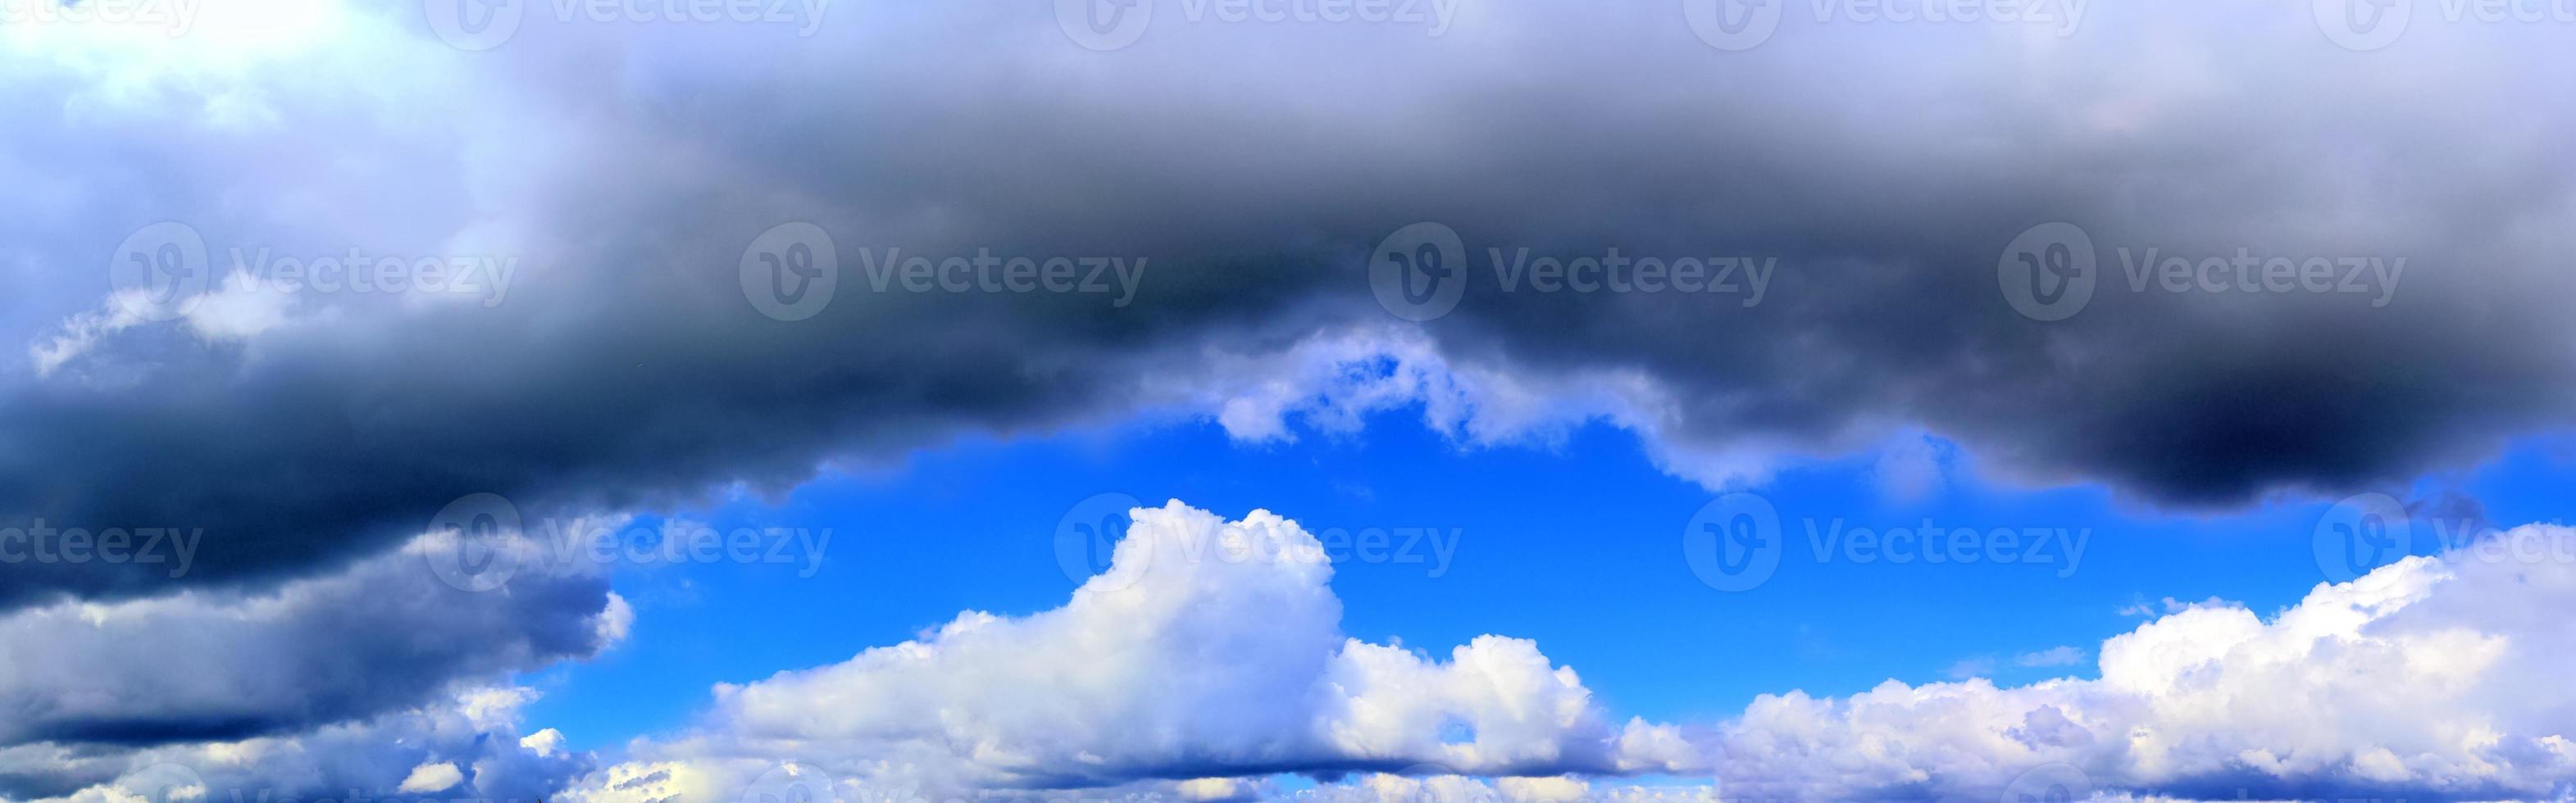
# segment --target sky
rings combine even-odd
[[[2566,526],[2576,334],[2557,304],[2572,288],[2570,111],[2542,101],[2576,13],[2559,5],[2350,0],[1499,4],[1474,0],[1066,0],[922,4],[319,0],[0,0],[0,313],[0,469],[0,801],[750,801],[2548,800],[2575,797],[2576,530]]]

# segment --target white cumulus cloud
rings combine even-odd
[[[914,641],[865,651],[849,661],[716,690],[715,709],[697,730],[673,741],[640,746],[640,762],[598,774],[574,799],[604,801],[660,797],[674,784],[736,788],[778,761],[811,765],[851,789],[1101,788],[1145,784],[1168,793],[1204,796],[1216,791],[1205,778],[1296,772],[1334,774],[1434,764],[1476,774],[1547,775],[1676,769],[1691,759],[1676,733],[1640,721],[1619,725],[1606,716],[1572,669],[1553,665],[1531,641],[1484,635],[1439,657],[1345,637],[1320,544],[1294,522],[1261,510],[1233,522],[1177,502],[1138,511],[1108,570],[1079,588],[1065,606],[1018,619],[970,611]]]

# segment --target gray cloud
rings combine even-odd
[[[77,194],[17,237],[33,272],[81,277],[141,221],[189,220],[217,244],[292,252],[475,253],[524,266],[499,307],[305,293],[284,327],[216,342],[161,325],[115,331],[47,376],[19,369],[0,400],[9,431],[0,503],[16,520],[205,526],[209,544],[191,581],[230,582],[301,571],[404,538],[448,499],[483,490],[562,510],[670,504],[733,482],[791,485],[828,460],[872,460],[967,431],[1032,432],[1158,404],[1145,385],[1208,371],[1207,350],[1267,354],[1308,333],[1389,320],[1367,295],[1364,249],[1407,222],[1437,220],[1461,232],[1473,269],[1459,310],[1426,326],[1449,361],[1545,381],[1605,369],[1642,371],[1662,393],[1655,436],[1677,451],[1725,453],[1724,467],[1684,472],[1725,485],[1803,456],[1848,452],[1912,425],[1961,441],[1979,466],[2030,482],[2104,481],[2148,500],[2196,506],[2385,482],[2485,455],[2504,437],[2561,423],[2566,339],[2541,307],[2561,282],[2565,115],[2495,91],[2522,31],[2465,27],[2418,31],[2403,52],[2345,53],[2288,10],[2210,9],[2099,9],[2064,40],[2003,26],[1940,29],[1899,42],[1885,25],[1795,25],[1752,53],[1707,49],[1661,10],[1476,9],[1442,37],[1372,26],[1173,25],[1125,52],[1071,50],[1049,16],[1014,8],[846,9],[807,40],[766,28],[694,30],[534,20],[493,59],[469,60],[358,17],[350,34],[397,56],[333,45],[300,56],[326,66],[409,58],[429,67],[346,115],[337,80],[290,61],[237,79],[264,93],[270,124],[248,128],[177,103],[149,109],[207,138],[121,137],[91,118],[38,114],[13,123],[35,145],[6,169],[44,183],[150,191]],[[2386,306],[2342,294],[2228,295],[2129,290],[2117,250],[2228,257],[2240,246],[2257,255],[2409,257]],[[1538,254],[1745,255],[1779,260],[1766,296],[1504,292],[1484,249]],[[1150,260],[1132,304],[1111,296],[871,290],[859,254],[892,247],[917,255],[1126,255]],[[771,321],[743,300],[735,267],[756,234],[787,220],[820,223],[842,251],[840,293],[814,321]],[[2052,219],[2082,225],[2101,253],[2099,290],[2077,318],[2045,324],[2013,313],[1994,268],[2016,233]],[[19,604],[53,593],[121,597],[170,587],[148,571],[0,566]],[[12,86],[27,108],[55,108],[99,93],[60,71]],[[91,307],[94,281],[39,281],[56,317]],[[312,151],[364,166],[352,176],[284,170]],[[39,315],[16,328],[40,343],[55,329]]]
[[[476,690],[354,722],[282,736],[141,748],[93,745],[68,748],[48,743],[0,750],[0,798],[36,801],[148,800],[157,803],[179,800],[395,798],[399,782],[414,768],[429,763],[455,764],[465,780],[454,789],[433,790],[445,797],[538,801],[594,767],[591,755],[562,749],[558,732],[521,733],[516,709],[533,696],[524,689],[495,688]]]
[[[409,550],[362,561],[348,570],[251,595],[205,592],[103,605],[66,604],[21,610],[0,620],[0,708],[12,713],[0,730],[0,747],[40,742],[134,746],[233,740],[300,732],[402,710],[565,659],[590,657],[621,636],[630,612],[608,590],[606,576],[580,565],[532,563],[517,570],[506,589],[474,593],[452,586],[432,569],[425,552],[443,544],[431,538]]]

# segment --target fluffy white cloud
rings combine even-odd
[[[1738,487],[1768,479],[1793,447],[1758,434],[1742,433],[1715,440],[1667,437],[1686,417],[1675,391],[1652,374],[1628,368],[1592,366],[1554,369],[1455,356],[1422,331],[1389,325],[1361,324],[1318,332],[1279,347],[1250,353],[1212,348],[1201,357],[1208,370],[1150,376],[1145,397],[1160,405],[1211,416],[1235,439],[1252,443],[1294,440],[1297,425],[1328,433],[1356,433],[1370,414],[1420,406],[1424,425],[1464,446],[1554,445],[1579,426],[1599,422],[1637,432],[1650,460],[1665,471],[1713,489]],[[1894,441],[1900,452],[1908,439]]]
[[[463,772],[452,762],[425,763],[413,769],[397,787],[397,793],[426,793],[444,791],[464,782]]]
[[[2415,557],[2347,583],[2319,585],[2301,603],[2267,619],[2239,606],[2187,605],[2101,645],[2100,676],[2001,688],[1984,679],[1910,686],[1892,681],[1849,698],[1819,699],[1800,693],[1763,697],[1723,730],[1716,773],[1727,796],[1823,799],[1885,795],[1990,795],[2034,767],[2058,763],[2080,769],[2094,788],[2189,797],[2371,797],[2438,799],[2565,796],[2576,784],[2576,691],[2564,682],[2566,665],[2576,660],[2576,631],[2560,613],[2576,602],[2576,566],[2562,558],[2576,531],[2536,524],[2437,558]]]
[[[344,723],[295,725],[274,735],[101,750],[37,741],[0,750],[0,798],[163,801],[194,787],[292,789],[506,786],[544,795],[585,770],[568,795],[577,800],[730,799],[759,784],[817,783],[848,799],[1000,789],[1081,789],[1100,797],[1156,795],[1197,800],[1365,795],[1512,801],[1583,799],[1990,797],[2051,767],[2074,775],[2069,787],[2120,797],[2550,797],[2576,783],[2576,693],[2560,683],[2576,634],[2555,612],[2576,601],[2576,568],[2562,558],[2576,530],[2534,525],[2438,558],[2413,558],[2348,583],[2319,585],[2302,603],[2267,617],[2228,603],[2182,605],[2098,647],[2100,676],[2005,687],[1983,679],[1912,686],[1892,681],[1853,697],[1765,696],[1712,732],[1609,717],[1572,669],[1552,664],[1531,641],[1487,635],[1438,655],[1347,638],[1319,544],[1293,522],[1259,510],[1233,523],[1177,503],[1138,512],[1108,571],[1084,584],[1063,607],[1021,618],[969,612],[909,643],[868,650],[846,662],[717,689],[714,710],[689,732],[633,746],[631,761],[596,772],[551,729],[520,735],[514,718],[528,691],[470,687],[421,709],[370,714],[353,704]],[[93,709],[12,720],[19,729],[114,721],[169,734],[280,709],[261,684],[302,673],[344,674],[290,652],[264,651],[270,663],[216,660],[179,681],[118,670],[155,663],[96,650],[175,638],[221,643],[366,645],[355,631],[304,639],[312,627],[391,622],[378,606],[454,613],[488,601],[502,622],[535,628],[549,610],[568,614],[530,634],[584,655],[624,629],[632,613],[591,578],[529,565],[507,592],[454,596],[419,559],[439,545],[428,541],[335,578],[293,583],[274,595],[230,600],[206,596],[30,609],[0,620],[0,636],[65,648],[8,650],[6,678],[29,712],[79,702]],[[423,680],[434,689],[497,667],[550,661],[535,650],[476,650]],[[1269,780],[1282,772],[1354,779],[1298,791]],[[2068,646],[2014,657],[2022,665],[2054,665],[2085,651]],[[1620,775],[1676,775],[1680,785],[1598,785]],[[73,639],[63,627],[130,632],[133,638]]]
[[[793,765],[799,778],[848,799],[999,789],[1085,789],[1088,796],[1387,798],[1448,800],[1985,798],[2049,787],[2105,799],[2369,796],[2438,799],[2561,796],[2576,782],[2576,692],[2553,680],[2576,650],[2576,630],[2548,612],[2576,602],[2576,568],[2536,546],[2576,540],[2576,530],[2527,526],[2481,547],[2392,565],[2350,583],[2320,585],[2303,602],[2268,618],[2229,604],[2186,605],[2100,645],[2100,676],[2005,687],[1984,679],[1911,686],[1893,681],[1847,699],[1768,694],[1710,732],[1634,720],[1614,727],[1572,669],[1552,665],[1530,641],[1485,635],[1440,659],[1340,636],[1328,565],[1300,560],[1305,532],[1266,511],[1232,523],[1176,503],[1140,512],[1108,571],[1085,584],[1065,607],[1018,619],[971,612],[913,642],[866,651],[848,662],[718,689],[715,711],[695,729],[671,741],[638,743],[636,760],[590,776],[573,799],[605,802],[737,793]],[[1264,779],[1279,773],[1356,774],[1352,780],[1288,791]],[[2015,657],[2024,666],[2056,665],[2084,651],[2068,646]],[[1623,774],[1680,778],[1681,784],[1593,786]]]
[[[697,730],[676,741],[638,746],[640,761],[597,775],[576,798],[606,801],[640,789],[740,787],[779,762],[798,762],[856,788],[950,791],[996,788],[1113,788],[1142,784],[1174,794],[1210,795],[1205,778],[1384,770],[1434,763],[1466,773],[1543,775],[1676,769],[1689,760],[1677,736],[1643,723],[1611,724],[1572,670],[1552,665],[1530,641],[1487,635],[1450,651],[1445,661],[1397,646],[1367,643],[1341,635],[1341,604],[1327,586],[1332,570],[1317,542],[1295,523],[1262,510],[1232,522],[1176,502],[1138,511],[1108,570],[1082,585],[1065,606],[1018,619],[970,611],[914,641],[865,651],[847,662],[717,689],[715,710]]]

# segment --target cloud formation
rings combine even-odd
[[[0,799],[59,803],[180,803],[184,801],[320,799],[391,799],[421,795],[501,801],[539,801],[593,769],[593,757],[560,749],[561,735],[549,729],[523,734],[518,709],[536,698],[534,690],[504,686],[467,688],[412,708],[295,734],[117,750],[47,743],[0,748]],[[425,792],[413,787],[439,781],[446,786]]]
[[[2354,54],[2319,33],[2306,3],[2102,5],[2067,36],[2002,26],[1793,25],[1750,53],[1707,48],[1672,5],[1479,5],[1443,27],[1164,25],[1137,47],[1101,54],[1068,42],[1047,4],[848,6],[816,25],[667,27],[531,18],[508,47],[467,55],[437,40],[414,3],[385,0],[208,0],[185,34],[81,24],[0,25],[0,276],[0,334],[25,350],[0,366],[0,526],[204,532],[190,564],[0,560],[0,742],[13,788],[43,798],[120,782],[133,756],[252,743],[352,751],[408,727],[551,757],[554,742],[422,711],[466,685],[596,651],[623,616],[599,577],[533,577],[458,605],[396,562],[439,508],[467,494],[503,493],[536,518],[666,509],[746,487],[769,490],[969,434],[1046,432],[1158,415],[1205,416],[1245,441],[1272,442],[1410,407],[1464,444],[1540,441],[1589,421],[1633,429],[1665,469],[1716,488],[1759,482],[1782,466],[1935,435],[1991,475],[2035,483],[2100,482],[2151,502],[2194,507],[2373,485],[2480,460],[2505,439],[2570,423],[2570,169],[2568,108],[2530,102],[2527,76],[2568,60],[2547,26],[2421,25],[2401,49]],[[1437,658],[1343,639],[1322,576],[1283,570],[1246,589],[1103,590],[1029,621],[967,616],[914,644],[724,692],[708,724],[629,789],[773,765],[779,741],[819,744],[835,774],[956,785],[1188,784],[1234,772],[1366,772],[1437,760],[1463,772],[1617,774],[1705,761],[1726,785],[1924,789],[1991,787],[2022,759],[2050,758],[2137,788],[2536,794],[2557,788],[2563,706],[2496,703],[2532,655],[2564,655],[2546,624],[2448,602],[2474,567],[2418,567],[2380,578],[2423,597],[2338,585],[2278,620],[2195,607],[2104,646],[2102,680],[2006,689],[1972,682],[1761,702],[1715,746],[1596,712],[1579,682],[1524,641],[1488,637]],[[2348,736],[2303,731],[2263,704],[2222,720],[2202,683],[2269,695],[2297,670],[2378,656],[2452,706],[2441,716],[2356,702]],[[909,256],[1126,259],[1114,292],[1008,292],[880,282]],[[1427,323],[1389,316],[1369,283],[1376,244],[1424,220],[1460,235],[1459,305]],[[2051,323],[2014,309],[2003,269],[2016,236],[2058,220],[2087,233],[2099,281],[2081,312]],[[743,288],[754,242],[786,223],[811,223],[839,251],[837,295],[810,319],[767,316]],[[1543,291],[1522,269],[1611,253],[1742,265],[1734,292]],[[137,235],[175,222],[204,247],[181,318],[117,276]],[[2200,267],[2276,257],[2362,263],[2359,293],[2250,291]],[[982,678],[1059,694],[937,721],[900,698]],[[455,757],[409,748],[362,762],[308,756],[289,771],[383,788]],[[1190,683],[1147,689],[1075,660],[1027,670],[1023,650],[1098,660],[1104,642]],[[324,262],[398,265],[397,287],[276,283]],[[1254,645],[1164,596],[1280,619],[1281,641]],[[1883,462],[1892,496],[1926,485],[1949,455]],[[860,723],[796,708],[810,695],[845,695],[890,716]],[[210,668],[174,680],[135,645],[183,644]],[[1067,725],[1095,718],[1147,725],[1132,743]],[[2367,690],[2316,678],[2319,704]],[[1272,709],[1218,705],[1235,692],[1271,695]],[[2493,577],[2521,600],[2555,589]],[[2148,253],[2186,259],[2179,284]]]
[[[507,684],[513,675],[595,655],[624,638],[634,615],[598,566],[580,562],[522,563],[502,588],[470,592],[434,568],[439,553],[458,554],[458,534],[432,533],[338,571],[254,592],[193,589],[167,596],[105,603],[59,603],[0,614],[0,729],[0,800],[121,803],[223,800],[390,798],[401,792],[535,802],[592,769],[594,757],[562,749],[563,735],[550,729],[522,734],[516,711],[536,694]]]
[[[1616,719],[1598,707],[1571,668],[1553,666],[1531,641],[1483,635],[1445,657],[1341,637],[1328,565],[1261,558],[1297,554],[1304,531],[1265,511],[1231,523],[1176,502],[1137,514],[1109,569],[1085,584],[1065,607],[1017,619],[969,612],[911,642],[868,650],[846,662],[716,689],[712,711],[682,735],[637,744],[635,760],[588,777],[570,797],[605,802],[736,793],[788,765],[822,779],[814,790],[861,801],[892,793],[935,799],[984,791],[1088,790],[1087,795],[1192,794],[1183,784],[1259,797],[1286,797],[1269,776],[1292,773],[1357,784],[1512,800],[1694,795],[1763,800],[1992,799],[2039,779],[2086,797],[2483,799],[2552,797],[2576,788],[2576,697],[2552,692],[2548,679],[2576,653],[2576,636],[2545,613],[2576,595],[2576,565],[2526,557],[2576,544],[2576,530],[2535,524],[2442,556],[2412,558],[2348,583],[2319,585],[2303,602],[2269,617],[2221,602],[2181,608],[2101,644],[2099,676],[2004,687],[1984,678],[1911,686],[1894,681],[1846,698],[1764,694],[1737,717],[1707,730]],[[1625,792],[1627,775],[1682,778]]]
[[[596,566],[530,564],[505,589],[475,594],[452,585],[432,569],[429,552],[458,549],[449,533],[422,537],[401,552],[365,560],[343,571],[256,593],[193,591],[167,597],[111,603],[65,603],[0,615],[0,708],[12,712],[0,725],[0,747],[42,742],[129,747],[238,739],[298,732],[411,708],[508,675],[598,653],[621,637],[630,614]]]
[[[1261,510],[1233,523],[1177,502],[1138,510],[1107,571],[1083,584],[1064,607],[1016,618],[969,611],[911,642],[866,650],[847,662],[716,688],[713,710],[685,735],[636,749],[640,763],[598,776],[575,799],[607,801],[653,798],[623,783],[659,772],[701,787],[739,788],[784,763],[810,766],[849,787],[937,796],[988,790],[1098,789],[1138,785],[1175,793],[1175,781],[1288,773],[1328,776],[1438,764],[1466,773],[1514,775],[1611,774],[1678,769],[1691,761],[1673,729],[1609,720],[1571,669],[1555,666],[1529,641],[1486,635],[1437,657],[1402,647],[1361,642],[1340,633],[1341,604],[1327,585],[1332,572],[1315,538],[1291,521]]]
[[[2334,46],[2305,9],[2213,3],[2094,8],[2068,36],[2010,25],[1935,27],[1893,44],[1884,25],[1797,24],[1755,52],[1707,48],[1670,7],[1476,7],[1434,37],[1397,25],[1187,25],[1108,54],[1068,42],[1049,7],[837,7],[818,25],[661,26],[530,17],[505,48],[463,55],[436,39],[408,3],[210,0],[175,42],[73,24],[4,31],[11,141],[5,267],[28,288],[0,308],[29,357],[0,373],[0,519],[208,529],[199,570],[175,581],[125,567],[0,566],[0,605],[150,595],[180,584],[267,582],[390,548],[446,500],[484,491],[569,514],[673,506],[738,484],[784,488],[828,464],[880,461],[969,432],[1033,433],[1177,410],[1270,439],[1259,413],[1315,391],[1298,344],[1359,338],[1415,342],[1446,371],[1517,393],[1474,397],[1458,421],[1510,441],[1529,423],[1604,420],[1636,430],[1671,471],[1719,487],[1759,481],[1780,467],[1929,432],[1993,475],[2038,483],[2102,481],[2145,500],[2196,506],[2377,484],[2479,459],[2509,436],[2566,424],[2570,358],[2554,309],[2568,255],[2567,112],[2501,89],[2560,53],[2518,26],[2423,26],[2400,49],[2358,55]],[[2079,316],[2046,323],[2017,314],[1997,285],[2006,246],[2034,224],[2075,222],[2098,247],[2100,286]],[[1610,254],[1772,263],[1761,291],[1717,293],[1542,291],[1512,265]],[[184,223],[205,242],[207,292],[184,321],[134,321],[100,278],[129,237],[160,221]],[[1422,220],[1451,227],[1464,243],[1463,297],[1453,313],[1417,326],[1386,314],[1368,284],[1371,247]],[[2170,290],[2145,252],[2168,256],[2409,260],[2371,293]],[[810,223],[838,245],[838,291],[811,319],[775,320],[744,298],[746,248],[786,223]],[[1143,267],[1102,294],[906,284],[892,265],[983,256],[1123,260]],[[405,265],[392,288],[234,291],[237,274],[270,280],[328,258]],[[1161,391],[1233,386],[1224,398]]]
[[[2546,679],[2576,655],[2576,634],[2544,613],[2576,598],[2576,568],[2562,558],[2576,541],[2576,529],[2531,524],[2437,557],[2409,558],[2347,583],[2318,585],[2302,602],[2267,618],[2237,605],[2210,603],[2182,607],[2101,644],[2098,679],[2062,679],[2006,688],[1983,679],[1911,686],[1893,681],[1844,699],[1794,693],[1759,698],[1714,744],[1720,788],[1730,796],[1799,798],[1989,796],[2035,766],[2060,764],[2080,769],[2096,789],[2205,799],[2556,799],[2576,787],[2576,699]]]

